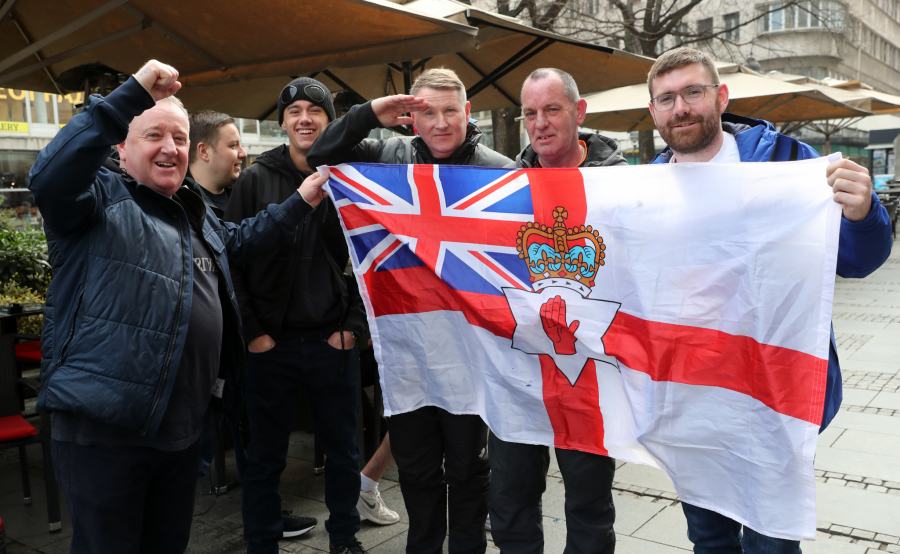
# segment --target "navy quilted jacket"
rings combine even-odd
[[[167,408],[184,346],[192,300],[192,252],[189,216],[182,204],[129,177],[102,167],[112,145],[124,141],[132,119],[154,105],[153,99],[133,77],[106,97],[92,96],[90,106],[71,120],[39,155],[30,173],[28,185],[44,218],[54,276],[48,295],[42,339],[42,383],[37,409],[75,412],[96,420],[154,436]],[[202,224],[202,236],[218,265],[223,313],[223,345],[219,375],[226,379],[226,408],[237,401],[244,354],[239,312],[230,277],[229,263],[245,263],[257,255],[281,246],[311,207],[297,194],[238,225],[219,221],[193,192],[184,187],[176,195],[189,210],[196,227]]]

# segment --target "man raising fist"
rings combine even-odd
[[[73,528],[71,553],[183,553],[188,543],[198,462],[201,419],[211,399],[227,414],[240,410],[239,384],[244,363],[239,315],[228,267],[279,246],[320,199],[325,176],[314,174],[290,198],[237,225],[220,222],[197,194],[182,185],[187,171],[189,144],[188,115],[174,95],[181,87],[175,68],[152,60],[106,98],[95,96],[87,108],[71,120],[39,155],[29,175],[29,187],[43,215],[55,277],[49,289],[42,338],[42,384],[36,409],[52,411],[52,455]],[[111,144],[117,144],[123,172],[113,172],[103,166]]]

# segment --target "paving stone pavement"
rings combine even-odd
[[[817,541],[801,543],[804,554],[851,554],[900,553],[900,372],[900,248],[882,268],[864,280],[836,280],[834,306],[834,326],[843,373],[844,399],[840,413],[819,439],[815,462],[818,514]],[[619,462],[614,487],[618,554],[676,554],[690,551],[685,521],[677,494],[668,479],[656,469]],[[29,464],[34,504],[23,506],[16,452],[0,451],[0,512],[11,544],[7,554],[62,554],[68,552],[72,529],[64,510],[62,533],[48,534],[39,448],[29,448]],[[322,522],[327,518],[323,478],[312,473],[312,437],[300,432],[293,434],[288,463],[281,486],[285,509],[319,518],[319,526],[307,535],[280,543],[281,552],[317,554],[327,550],[327,536]],[[247,548],[242,536],[239,487],[217,498],[198,495],[188,553],[243,553]],[[409,522],[397,481],[396,467],[391,467],[379,487],[386,502],[402,516],[399,524],[382,527],[364,521],[358,537],[372,554],[403,554]],[[562,553],[565,543],[564,487],[554,458],[544,499],[545,552]],[[489,542],[489,554],[500,552]]]

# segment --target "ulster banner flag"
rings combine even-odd
[[[330,168],[329,191],[341,216],[355,272],[365,302],[381,374],[386,416],[432,404],[458,414],[479,414],[502,440],[581,450],[657,467],[667,473],[683,501],[719,512],[767,535],[791,539],[814,539],[816,510],[813,459],[824,403],[840,213],[825,180],[826,159],[790,163],[676,164],[586,169],[499,169],[447,166],[342,165]]]

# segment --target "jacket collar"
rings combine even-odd
[[[123,178],[127,185],[134,187],[138,190],[144,189],[161,198],[174,201],[180,205],[185,211],[189,222],[197,233],[202,234],[202,228],[206,218],[207,211],[207,207],[200,193],[194,190],[193,187],[200,187],[193,179],[186,178],[182,185],[170,199],[161,193],[150,187],[136,180],[131,176],[123,171]]]
[[[595,167],[604,165],[606,161],[613,157],[618,151],[618,144],[615,140],[596,133],[592,133],[580,132],[577,137],[586,144],[587,148],[585,159],[582,165],[584,167]],[[540,167],[539,162],[539,158],[530,143],[517,157],[516,162],[516,166],[529,168],[534,167]]]
[[[173,199],[181,205],[184,209],[191,225],[198,234],[203,235],[202,230],[207,214],[207,206],[200,193],[193,190],[187,182],[174,194]]]
[[[474,151],[484,134],[479,127],[472,123],[468,122],[466,136],[461,146],[453,153],[449,159],[443,160],[439,160],[434,157],[424,140],[418,135],[412,139],[412,143],[416,152],[422,159],[423,163],[432,164],[442,162],[449,165],[458,165],[469,158]]]
[[[738,137],[741,134],[755,129],[760,134],[770,131],[774,133],[775,129],[773,125],[767,121],[763,120],[755,119],[726,112],[721,115],[722,130],[732,135],[738,140],[739,147],[742,142]],[[667,145],[663,151],[658,154],[651,162],[652,164],[663,163],[669,163],[673,154],[671,148]]]

